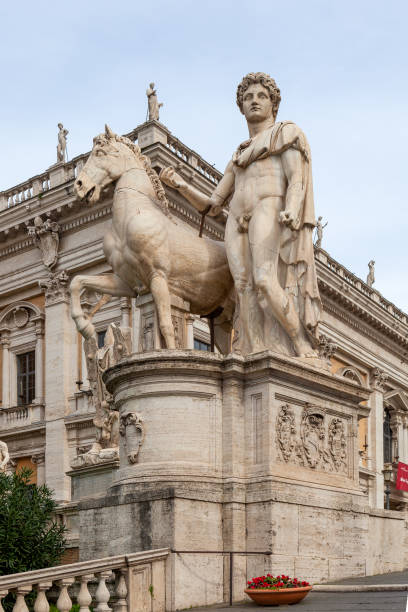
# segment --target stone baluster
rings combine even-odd
[[[29,609],[25,601],[25,596],[32,591],[32,585],[23,585],[25,586],[20,586],[16,588],[17,600],[13,607],[13,612],[29,612]]]
[[[72,601],[69,595],[68,591],[68,587],[74,582],[74,578],[64,578],[57,582],[61,589],[56,605],[60,612],[69,612],[72,606]]]
[[[2,605],[2,599],[8,594],[8,590],[7,589],[4,589],[0,590],[0,612],[4,612],[4,609]]]
[[[34,606],[34,612],[49,612],[50,607],[48,602],[47,597],[45,592],[52,587],[52,582],[41,582],[36,585],[38,593]]]
[[[88,582],[94,578],[94,574],[88,574],[80,577],[81,587],[77,598],[77,602],[80,606],[79,612],[89,612],[89,607],[92,601],[92,597],[90,594],[88,587]]]
[[[95,594],[95,598],[97,603],[97,607],[95,609],[96,612],[111,612],[111,609],[108,604],[110,598],[110,594],[108,589],[104,581],[109,578],[112,574],[111,570],[107,570],[97,574],[99,581],[97,589]]]
[[[114,612],[128,612],[127,599],[127,595],[128,591],[126,581],[127,569],[123,568],[123,569],[118,570],[117,575],[118,575],[118,579],[115,591],[115,595],[117,596],[117,601],[114,607]]]

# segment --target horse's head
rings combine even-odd
[[[116,180],[125,172],[131,168],[139,165],[136,155],[141,150],[130,141],[127,144],[127,139],[117,136],[106,124],[105,129],[105,133],[94,138],[94,143],[92,151],[84,167],[75,182],[74,188],[78,198],[93,204],[99,201],[103,189]]]

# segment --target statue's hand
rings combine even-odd
[[[288,227],[293,230],[298,230],[299,228],[300,223],[299,222],[299,218],[295,218],[295,216],[293,212],[289,210],[281,212],[279,217],[280,223]]]
[[[174,189],[179,190],[184,189],[182,188],[187,187],[187,183],[177,174],[173,167],[170,166],[161,170],[159,177],[161,181]]]

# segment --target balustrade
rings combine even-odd
[[[165,592],[165,563],[169,553],[168,548],[77,563],[10,575],[0,577],[0,612],[5,612],[1,601],[11,592],[17,596],[12,612],[29,612],[25,597],[31,592],[35,593],[34,612],[49,612],[50,603],[54,603],[60,612],[69,612],[74,602],[79,605],[79,612],[90,612],[90,605],[97,612],[132,612],[129,603],[132,588],[134,589],[132,601],[141,601],[145,599],[146,593],[137,592],[141,589],[140,581],[132,580],[132,568],[137,566],[149,569],[151,578],[150,590]],[[165,603],[163,598],[163,604],[155,607],[155,612],[165,612]],[[157,566],[153,569],[154,564],[162,564],[162,571],[157,571]],[[55,603],[56,589],[58,590],[58,596]]]

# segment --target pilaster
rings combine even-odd
[[[69,307],[68,275],[63,271],[50,275],[47,281],[39,283],[45,290],[45,381],[46,447],[45,451],[46,465],[46,484],[53,489],[57,502],[70,501],[70,480],[66,473],[69,469],[68,441],[64,418],[68,410],[67,399],[72,392],[73,387],[71,362],[72,350],[72,327],[73,323],[70,316]]]
[[[383,428],[384,414],[384,401],[383,403],[384,386],[388,376],[378,368],[371,369],[371,386],[373,390],[370,399],[371,412],[370,415],[370,426],[371,450],[370,454],[373,461],[373,468],[375,472],[374,491],[373,500],[375,508],[384,509],[384,479],[382,471],[384,464]]]

